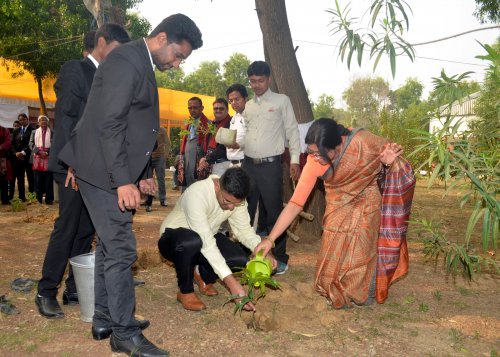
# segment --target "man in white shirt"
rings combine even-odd
[[[177,299],[186,310],[199,311],[205,309],[205,305],[194,292],[193,285],[193,280],[198,284],[201,292],[209,296],[218,294],[212,284],[220,278],[233,296],[246,296],[242,286],[234,277],[231,269],[244,267],[249,259],[249,253],[236,243],[230,240],[226,235],[218,233],[221,223],[228,220],[236,239],[244,246],[251,251],[261,242],[261,238],[252,229],[245,199],[250,191],[250,179],[247,173],[239,167],[229,168],[220,178],[214,174],[206,179],[193,183],[183,194],[177,202],[172,212],[166,217],[161,226],[160,231],[161,237],[158,243],[159,250],[163,257],[175,264],[179,290],[177,294]],[[252,303],[247,303],[244,308],[250,311],[255,309]],[[270,257],[275,267],[276,265],[274,258]],[[197,264],[199,271],[195,272]]]
[[[245,86],[238,84],[232,84],[226,91],[227,98],[235,113],[231,120],[229,129],[236,130],[236,143],[230,146],[226,146],[227,150],[227,158],[230,162],[230,167],[236,166],[240,167],[244,157],[244,140],[246,133],[246,125],[244,116],[242,114],[245,108],[246,103],[248,99],[248,94]]]
[[[285,150],[285,146],[287,142],[290,154],[290,176],[295,182],[299,175],[300,140],[298,127],[290,100],[286,95],[275,93],[269,88],[271,80],[271,71],[269,65],[262,61],[255,61],[248,67],[247,74],[252,88],[255,94],[254,98],[246,103],[244,114],[247,128],[245,139],[245,158],[242,166],[252,179],[252,189],[248,199],[249,212],[253,221],[260,198],[266,212],[266,223],[267,232],[271,231],[282,209],[283,203],[283,173],[281,161],[281,156]],[[279,263],[275,274],[283,274],[288,268],[288,256],[286,252],[286,232],[277,239],[273,253]]]

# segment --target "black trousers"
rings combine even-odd
[[[34,171],[35,190],[38,202],[42,204],[43,196],[45,192],[45,203],[50,204],[54,201],[53,183],[53,176],[52,172],[48,171]]]
[[[99,188],[79,179],[79,186],[81,194],[95,228],[98,237],[95,255],[94,289],[95,299],[95,310],[93,318],[93,325],[99,327],[112,327],[114,335],[119,339],[128,339],[139,334],[141,330],[134,316],[135,312],[135,292],[131,267],[137,258],[135,237],[132,231],[132,224],[133,212],[128,210],[123,212],[119,209],[116,191],[112,193]]]
[[[25,160],[15,160],[14,170],[14,174],[16,181],[17,179],[19,197],[22,201],[26,199],[25,192],[25,172],[27,177],[28,183],[28,190],[30,193],[34,192],[34,176],[32,168],[32,164],[28,162],[30,161],[26,157]]]
[[[59,173],[53,173],[54,177],[57,183],[59,192],[59,215],[55,222],[53,231],[50,237],[42,269],[42,277],[38,284],[38,292],[41,296],[50,297],[54,297],[57,295],[58,287],[63,278],[69,258],[89,252],[94,235],[94,229],[87,210],[83,202],[80,192],[64,186],[66,176]],[[71,275],[71,269],[66,282],[66,289],[70,292],[76,292],[76,287],[73,275]]]
[[[251,179],[251,189],[249,197],[247,198],[249,215],[252,223],[253,224],[257,207],[260,199],[264,207],[266,216],[266,228],[269,233],[272,229],[283,208],[283,175],[282,166],[280,160],[269,163],[254,164],[251,160],[245,159],[243,162],[242,167],[249,175]],[[272,251],[275,258],[279,261],[286,263],[288,262],[289,257],[286,253],[286,231],[275,242],[275,247]]]
[[[1,200],[2,204],[8,204],[9,202],[8,185],[9,181],[6,179],[0,179],[0,190]]]
[[[198,234],[194,231],[184,228],[171,229],[167,227],[158,242],[158,247],[161,254],[164,258],[174,263],[176,271],[178,284],[180,291],[184,294],[193,292],[193,269],[198,264],[200,275],[205,283],[214,283],[218,278],[214,271],[206,259],[201,253],[202,241]],[[231,270],[236,271],[246,266],[249,259],[250,252],[241,245],[232,241],[225,234],[217,233],[214,237],[217,245],[228,266]]]

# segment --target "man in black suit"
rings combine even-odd
[[[140,192],[151,195],[155,190],[150,168],[151,154],[154,148],[159,127],[159,111],[158,92],[154,72],[154,66],[160,70],[166,70],[173,67],[177,68],[191,53],[202,45],[201,33],[193,21],[184,15],[176,14],[164,19],[147,38],[131,42],[114,50],[97,70],[84,114],[74,130],[71,138],[58,157],[74,169],[80,191],[98,235],[95,266],[95,310],[93,321],[93,328],[112,328],[110,344],[113,351],[131,353],[140,356],[168,356],[168,352],[158,348],[144,337],[134,316],[135,306],[135,295],[131,267],[137,258],[135,237],[132,231],[132,218],[134,210],[140,207]]]
[[[69,258],[89,252],[94,234],[94,229],[80,193],[66,183],[69,167],[57,159],[57,156],[69,139],[70,135],[83,113],[97,67],[113,49],[122,44],[130,41],[128,33],[120,26],[116,24],[105,24],[99,28],[95,36],[95,49],[84,60],[72,60],[65,63],[61,69],[54,87],[57,97],[55,109],[55,124],[54,137],[49,158],[49,168],[58,186],[59,196],[59,215],[55,222],[53,231],[50,238],[42,269],[42,276],[38,285],[38,294],[35,300],[41,315],[50,318],[62,318],[64,314],[56,298],[59,286],[63,278]],[[74,279],[71,269],[66,282],[66,288],[63,294],[63,304],[78,304],[78,298]]]
[[[23,113],[18,115],[18,120],[22,126],[13,131],[11,143],[12,152],[14,155],[15,160],[14,167],[14,176],[18,184],[18,196],[23,202],[26,201],[25,190],[25,172],[28,180],[28,189],[30,193],[34,192],[34,176],[30,159],[31,152],[29,145],[31,134],[34,128],[30,123],[27,115]]]

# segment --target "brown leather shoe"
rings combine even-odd
[[[201,277],[195,270],[194,273],[194,280],[198,286],[199,288],[200,293],[201,293],[207,296],[214,296],[218,295],[218,291],[216,289],[213,284],[206,284]]]
[[[206,306],[194,292],[185,294],[178,292],[177,295],[177,300],[181,303],[184,308],[184,309],[194,311],[200,311],[206,309]]]

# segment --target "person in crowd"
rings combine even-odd
[[[246,87],[241,84],[233,84],[226,90],[226,94],[228,101],[235,112],[235,115],[231,118],[229,128],[236,131],[236,139],[234,145],[226,145],[226,156],[230,163],[230,167],[235,167],[233,166],[241,167],[244,157],[244,140],[246,133],[246,125],[244,116],[242,114],[245,108],[246,103],[248,99],[248,95]]]
[[[132,228],[133,214],[140,207],[141,193],[152,196],[155,192],[150,163],[159,128],[159,107],[158,90],[154,71],[155,67],[162,71],[179,67],[192,52],[202,46],[201,32],[190,18],[182,14],[175,14],[166,18],[146,37],[131,42],[114,49],[97,69],[83,115],[73,131],[71,138],[59,155],[59,159],[73,168],[80,192],[90,215],[98,236],[95,255],[95,272],[94,276],[95,308],[92,328],[111,332],[110,344],[112,351],[144,356],[169,356],[168,352],[157,347],[142,334],[140,322],[135,319],[135,293],[131,267],[137,258],[136,241]]]
[[[45,194],[45,204],[52,205],[54,198],[52,172],[49,171],[48,164],[50,153],[52,134],[53,133],[49,126],[49,118],[44,115],[40,115],[38,118],[39,127],[32,132],[29,145],[32,155],[32,165],[34,174],[35,188],[35,192],[39,203],[42,203],[44,194]]]
[[[182,137],[180,150],[182,162],[179,165],[179,181],[183,182],[182,191],[196,181],[197,159],[205,155],[204,142],[205,144],[205,137],[208,131],[208,119],[203,113],[204,107],[202,101],[199,97],[193,97],[188,100],[188,109],[190,114],[189,123],[185,125],[185,129],[188,133]]]
[[[278,238],[301,211],[318,178],[324,179],[326,208],[323,220],[323,234],[317,260],[314,287],[335,308],[342,308],[373,303],[376,295],[377,302],[382,303],[387,297],[389,284],[407,273],[408,267],[408,253],[406,243],[406,233],[415,181],[411,166],[401,157],[402,147],[365,130],[353,131],[348,130],[331,119],[322,118],[313,122],[306,136],[308,158],[295,191],[287,206],[283,210],[269,235],[255,249],[268,252]]]
[[[211,173],[220,177],[225,171],[229,167],[230,163],[227,158],[225,146],[216,142],[215,138],[216,136],[216,132],[212,133],[214,134],[206,135],[205,139],[206,155],[200,159],[199,166],[200,169],[209,169],[211,166]],[[231,117],[228,112],[229,109],[227,100],[223,98],[217,98],[213,103],[214,120],[212,124],[216,126],[216,130],[222,128],[229,128]]]
[[[172,150],[172,154],[174,158],[174,166],[175,170],[173,172],[173,178],[172,189],[175,190],[179,190],[178,175],[179,163],[182,159],[180,154],[180,151],[178,147],[174,147]]]
[[[219,277],[233,296],[244,296],[245,293],[241,285],[232,274],[232,269],[244,267],[249,259],[250,252],[258,253],[255,248],[262,240],[254,231],[250,224],[250,219],[245,200],[250,190],[250,177],[241,167],[230,168],[220,177],[212,175],[191,185],[182,195],[171,212],[162,223],[160,230],[161,237],[158,242],[159,250],[163,257],[175,264],[178,286],[177,299],[185,309],[195,311],[203,310],[207,307],[200,298],[194,293],[193,282],[197,283],[202,294],[213,296],[219,293],[213,285]],[[236,238],[249,252],[223,234],[219,233],[220,224],[228,220]],[[246,303],[245,310],[255,310],[254,304]],[[271,256],[274,266],[277,262]]]
[[[70,258],[89,252],[94,236],[94,228],[75,181],[71,179],[73,175],[72,169],[58,158],[59,153],[69,140],[72,132],[76,125],[82,117],[97,67],[108,55],[115,48],[124,43],[130,41],[129,35],[121,26],[114,24],[105,24],[99,28],[94,39],[96,44],[94,49],[84,60],[70,60],[62,66],[54,87],[56,94],[54,138],[49,157],[49,168],[58,187],[59,199],[59,215],[55,222],[49,241],[42,268],[42,276],[38,284],[38,293],[35,300],[40,314],[48,318],[62,318],[64,314],[57,300],[58,289],[63,279]],[[78,304],[78,297],[76,285],[70,266],[62,298],[64,306]],[[94,338],[99,339],[100,335],[98,331],[93,331]]]
[[[18,120],[22,126],[12,132],[11,149],[15,159],[14,174],[17,181],[19,199],[26,202],[25,187],[25,174],[28,181],[28,190],[30,193],[34,192],[34,177],[31,163],[30,162],[31,151],[29,147],[29,143],[32,132],[35,128],[30,124],[28,116],[24,113],[18,115]]]
[[[10,161],[11,169],[11,178],[8,183],[8,197],[9,201],[13,199],[14,198],[15,188],[16,178],[14,172],[15,174],[15,167],[16,157],[10,153],[7,155],[7,159]],[[12,140],[13,142],[12,133],[13,131],[21,127],[21,123],[16,119],[13,123],[13,128],[11,132],[10,131],[11,140],[10,138],[11,146],[12,148]]]
[[[242,166],[249,174],[253,183],[251,192],[248,199],[249,212],[253,222],[260,197],[266,212],[267,230],[271,231],[283,207],[283,177],[281,159],[287,140],[291,158],[290,165],[290,176],[292,180],[297,181],[299,174],[299,169],[300,144],[298,127],[290,100],[286,95],[274,93],[269,87],[271,82],[271,71],[269,65],[262,61],[255,61],[248,68],[247,73],[251,87],[255,94],[254,98],[246,103],[244,114],[247,127],[245,139],[245,158]],[[284,274],[288,268],[288,256],[286,252],[286,233],[283,233],[276,241],[273,253],[278,262],[276,274]]]
[[[156,149],[151,153],[152,159],[152,168],[156,175],[158,186],[158,192],[160,203],[160,205],[165,207],[167,206],[166,197],[165,177],[166,161],[170,153],[170,142],[165,128],[160,126],[158,133],[156,144]],[[146,211],[151,213],[152,209],[153,195],[147,195],[146,202]]]
[[[95,37],[96,33],[95,31],[92,31],[85,33],[83,39],[83,50],[82,55],[84,59],[90,54],[92,53],[95,47]]]
[[[6,128],[0,125],[0,196],[2,205],[9,205],[8,183],[12,178],[12,172],[11,163],[9,159],[10,154],[11,150],[11,135],[10,131]]]

